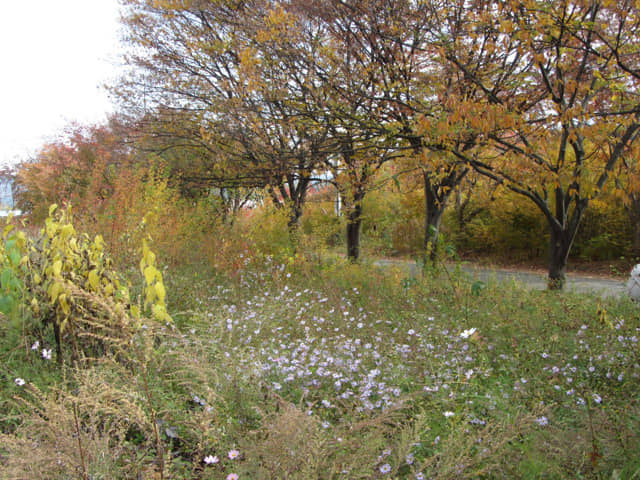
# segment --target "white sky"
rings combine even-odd
[[[102,123],[113,109],[103,85],[118,77],[119,23],[117,0],[31,0],[15,1],[3,0],[0,12],[0,141],[0,164],[14,163],[25,159],[36,151],[44,142],[53,140],[71,123],[87,124]]]

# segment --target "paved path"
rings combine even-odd
[[[547,288],[547,275],[529,272],[516,271],[501,269],[489,269],[468,265],[463,265],[463,270],[474,278],[483,281],[512,281],[520,283],[528,287],[542,290]],[[621,297],[625,292],[626,282],[619,280],[581,276],[573,274],[567,274],[565,289],[568,291],[573,291],[583,293],[594,293],[602,295],[604,297]]]
[[[473,279],[488,282],[496,281],[501,282],[516,282],[533,289],[547,289],[547,274],[504,269],[483,267],[462,263],[460,268]],[[583,293],[595,293],[607,297],[620,297],[626,294],[626,281],[568,274],[566,283],[565,290]],[[417,275],[419,270],[415,262],[400,260],[379,260],[374,263],[381,265],[393,265],[408,269],[410,275]],[[452,269],[456,267],[452,265],[447,268]]]

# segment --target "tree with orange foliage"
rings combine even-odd
[[[452,153],[479,172],[532,201],[545,214],[550,230],[549,288],[562,288],[569,254],[585,210],[611,180],[616,166],[638,138],[640,131],[640,101],[637,94],[640,81],[640,40],[636,34],[640,21],[640,8],[635,1],[603,2],[584,0],[527,0],[515,2],[466,2],[453,5],[434,5],[434,15],[440,19],[436,40],[441,62],[462,74],[462,81],[476,90],[473,97],[447,94],[441,114],[423,118],[423,127],[431,136],[433,143]],[[463,152],[456,143],[461,138],[473,138],[473,149]]]
[[[64,139],[44,145],[34,158],[18,165],[15,174],[16,206],[31,215],[31,219],[36,223],[40,223],[48,214],[49,206],[54,203],[61,204],[67,202],[72,203],[81,215],[83,208],[93,208],[111,195],[113,191],[113,179],[118,169],[132,162],[131,149],[116,130],[120,128],[114,120],[110,125],[96,126],[70,126],[67,135]]]
[[[324,58],[314,59],[314,77],[329,94],[322,102],[316,102],[317,110],[323,112],[316,121],[330,123],[336,162],[329,165],[347,207],[347,251],[350,258],[356,259],[359,253],[359,234],[363,210],[363,201],[367,192],[375,187],[377,175],[387,161],[411,157],[411,162],[403,161],[403,167],[416,169],[421,172],[424,184],[426,213],[425,220],[424,248],[435,258],[439,226],[448,197],[469,169],[460,163],[442,162],[438,165],[422,160],[429,155],[429,147],[425,145],[423,132],[419,131],[417,118],[432,109],[434,91],[431,84],[435,80],[440,81],[442,69],[434,66],[427,48],[431,27],[431,18],[427,2],[408,2],[389,0],[370,0],[346,3],[338,0],[290,2],[309,22],[321,25],[325,34]]]

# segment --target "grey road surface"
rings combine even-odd
[[[482,267],[463,263],[460,268],[473,279],[486,282],[496,281],[501,282],[516,282],[532,289],[547,289],[547,278],[546,274],[495,268]],[[591,293],[598,294],[604,297],[620,297],[626,294],[626,281],[619,280],[591,277],[568,274],[564,290],[582,293]],[[374,263],[382,266],[391,265],[407,269],[410,274],[417,275],[419,269],[415,262],[399,260],[379,260]],[[454,266],[448,266],[453,270]]]
[[[541,289],[547,288],[547,275],[529,272],[516,271],[501,269],[489,269],[466,265],[462,267],[465,272],[469,274],[472,278],[486,282],[492,280],[503,282],[517,282],[530,288]],[[573,291],[581,293],[590,293],[599,294],[604,297],[621,297],[625,292],[625,282],[618,280],[580,276],[568,273],[565,288],[568,291]]]

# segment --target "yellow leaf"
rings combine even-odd
[[[89,285],[94,291],[98,291],[100,283],[98,275],[95,269],[94,269],[89,272],[88,277],[88,281]]]
[[[160,275],[157,269],[149,264],[144,270],[144,275],[147,285],[151,285],[156,278]]]
[[[61,275],[62,265],[62,261],[60,260],[56,260],[53,264],[52,269],[54,277],[58,277]]]
[[[24,250],[27,244],[27,238],[24,232],[20,231],[18,231],[15,236],[21,249],[23,249]]]
[[[74,234],[75,234],[75,230],[72,224],[66,224],[61,228],[60,233],[63,238],[66,238]]]
[[[147,251],[144,256],[144,259],[147,265],[151,266],[155,265],[155,254],[151,251],[147,249]]]
[[[48,293],[49,297],[51,303],[55,303],[58,297],[64,290],[63,285],[59,282],[53,282],[48,289]]]
[[[166,311],[165,307],[161,305],[153,305],[152,310],[154,318],[159,321],[173,323],[173,319],[171,317]]]
[[[166,294],[166,291],[164,286],[162,282],[157,282],[154,287],[157,297],[160,302],[164,302]]]
[[[3,235],[5,239],[7,238],[10,232],[14,229],[14,225],[10,224],[8,224],[4,229],[4,235]]]
[[[63,313],[67,316],[70,314],[70,307],[67,299],[67,295],[63,293],[61,294],[60,294],[58,298],[58,302],[62,309]]]

